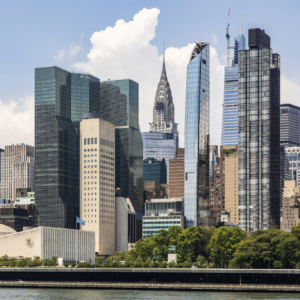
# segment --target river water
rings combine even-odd
[[[196,300],[196,299],[215,300],[261,299],[286,299],[291,300],[300,298],[300,294],[278,293],[268,293],[226,292],[202,292],[158,291],[123,290],[100,290],[78,289],[34,289],[12,288],[0,288],[0,299],[11,299],[15,300],[24,299],[74,299],[87,300],[94,299],[107,300],[116,299],[145,300],[177,300],[181,299]]]

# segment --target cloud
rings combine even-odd
[[[149,131],[149,125],[153,117],[152,113],[156,88],[159,80],[162,66],[162,56],[159,56],[157,47],[151,44],[156,34],[156,28],[158,24],[158,16],[160,12],[157,8],[148,9],[144,8],[134,16],[132,21],[117,20],[114,27],[107,27],[106,29],[93,33],[91,40],[92,47],[87,56],[88,60],[85,62],[76,63],[75,68],[82,71],[88,72],[99,77],[101,81],[126,78],[129,78],[139,83],[140,93],[140,123],[141,131]],[[180,146],[184,147],[185,96],[186,88],[186,69],[194,44],[189,44],[180,48],[170,47],[165,50],[166,64],[166,70],[172,93],[175,106],[175,121],[179,124]],[[223,91],[223,68],[220,64],[216,50],[211,47],[211,111],[214,121],[210,123],[212,128],[211,139],[211,143],[220,143],[221,118]]]
[[[290,103],[295,105],[300,106],[300,86],[296,79],[288,79],[286,76],[282,75],[281,76],[281,103]]]
[[[23,143],[31,145],[34,145],[34,99],[33,95],[25,95],[25,96],[16,100],[12,100],[8,103],[4,103],[1,99],[0,102],[0,110],[1,114],[0,123],[0,148],[4,148],[5,145],[9,145],[14,144]]]
[[[218,40],[217,35],[216,34],[212,34],[213,41],[216,43]]]
[[[78,52],[82,50],[82,49],[81,45],[70,45],[68,50],[64,49],[59,50],[57,55],[53,57],[57,60],[62,60],[66,57],[68,57],[70,59],[74,57]]]

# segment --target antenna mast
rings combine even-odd
[[[230,66],[230,39],[229,29],[230,23],[230,9],[229,7],[228,16],[228,21],[226,31],[227,47],[227,66]]]

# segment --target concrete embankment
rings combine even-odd
[[[227,291],[234,291],[239,292],[243,291],[262,292],[281,292],[300,293],[300,286],[290,285],[253,285],[247,284],[241,285],[235,284],[192,284],[172,283],[168,284],[154,283],[122,283],[114,282],[116,283],[104,282],[99,283],[91,282],[51,282],[31,281],[27,282],[21,281],[0,281],[0,288],[61,288],[84,289],[133,289],[156,290],[174,290],[197,291],[195,290],[204,291],[218,291],[222,292]]]

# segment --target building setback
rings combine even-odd
[[[184,204],[184,215],[186,219],[186,227],[193,226],[209,226],[209,127],[210,87],[210,56],[209,43],[205,42],[197,43],[192,52],[187,69],[186,99],[185,108],[185,158],[184,162],[185,166]]]
[[[243,50],[239,51],[239,227],[248,232],[252,232],[260,229],[279,228],[280,216],[280,138],[279,134],[280,130],[280,56],[273,53],[270,47],[270,37],[262,30],[257,28],[249,30],[249,50]]]
[[[0,167],[1,171],[0,194],[0,199],[8,199],[15,202],[16,196],[16,189],[21,188],[28,188],[34,191],[35,189],[35,166],[34,147],[28,145],[22,144],[18,145],[5,146],[5,151],[0,153]]]
[[[178,148],[177,150],[177,154],[175,159],[169,160],[169,169],[170,173],[169,182],[169,198],[184,198],[184,148]]]
[[[115,126],[113,123],[103,120],[100,113],[84,114],[84,118],[80,123],[80,216],[86,222],[84,227],[81,224],[81,230],[95,231],[95,252],[101,255],[112,255],[115,251]]]
[[[99,79],[87,74],[80,74],[70,73],[57,67],[35,68],[35,145],[36,171],[35,175],[36,181],[36,205],[40,215],[41,225],[50,227],[75,228],[75,224],[76,217],[79,213],[79,123],[84,113],[92,112],[99,112]]]
[[[104,119],[115,124],[115,182],[116,187],[121,188],[123,198],[130,198],[136,212],[143,212],[143,145],[139,125],[139,84],[131,80],[125,79],[124,80],[106,81],[100,83],[100,111]]]

